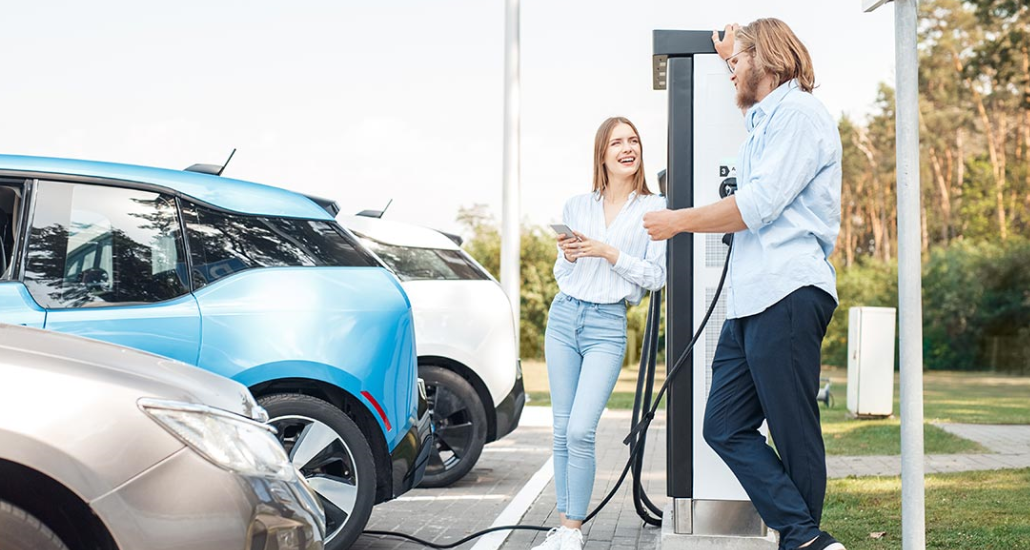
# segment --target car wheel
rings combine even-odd
[[[366,526],[374,503],[376,484],[375,466],[368,442],[353,420],[338,408],[325,401],[303,394],[276,394],[262,397],[259,401],[269,414],[269,423],[277,429],[277,435],[293,464],[304,476],[311,487],[319,496],[326,515],[326,529],[325,546],[326,550],[338,550],[350,547]]]
[[[0,533],[3,539],[2,547],[6,550],[68,550],[67,546],[61,541],[53,531],[35,517],[24,510],[0,499]]]
[[[469,382],[455,372],[437,366],[425,365],[419,367],[419,376],[424,380],[435,433],[434,444],[426,470],[420,486],[429,487],[447,487],[463,477],[475,466],[485,444],[487,428],[485,411],[478,394]]]

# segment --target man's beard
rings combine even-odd
[[[743,110],[749,109],[758,102],[757,96],[758,94],[758,89],[762,76],[761,72],[752,67],[748,73],[747,78],[738,83],[736,101],[738,107]]]

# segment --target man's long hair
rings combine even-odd
[[[752,50],[756,69],[772,75],[776,78],[778,86],[795,78],[803,91],[811,93],[815,86],[814,69],[810,55],[807,49],[792,31],[787,24],[780,20],[772,18],[755,20],[737,31],[736,38],[740,43],[740,51]]]

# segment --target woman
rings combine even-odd
[[[558,251],[554,272],[560,291],[551,305],[545,337],[545,354],[548,367],[554,426],[554,476],[561,527],[552,530],[537,550],[581,550],[584,541],[580,529],[588,512],[596,468],[594,436],[600,417],[617,380],[626,349],[626,304],[638,304],[647,290],[657,290],[665,286],[665,243],[651,241],[641,223],[644,213],[666,209],[665,197],[651,194],[646,185],[639,134],[633,124],[623,117],[606,119],[596,133],[592,193],[572,197],[565,204],[562,221],[574,231],[574,236],[559,236]]]

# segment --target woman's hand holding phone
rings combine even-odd
[[[570,245],[579,241],[578,240],[573,233],[568,235],[559,233],[557,237],[559,247],[562,251],[567,262],[575,262],[577,258],[570,252]]]
[[[574,231],[565,224],[551,224],[551,228],[557,233],[558,244],[560,248],[565,256],[566,261],[571,262],[575,262],[575,257],[571,256],[568,251],[568,247],[569,243],[578,241],[579,237],[576,236]]]
[[[602,242],[590,239],[581,233],[573,231],[573,237],[568,237],[563,234],[559,235],[558,245],[563,251],[567,261],[574,262],[579,258],[586,257],[594,257],[603,258],[613,265],[618,261],[619,253],[618,249]]]

